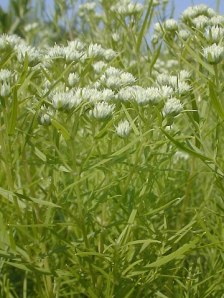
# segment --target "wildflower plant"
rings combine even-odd
[[[46,22],[45,18],[37,20],[37,14],[29,14],[28,1],[20,0],[18,4],[18,16],[23,22],[4,28],[0,38],[0,213],[0,297],[48,297],[222,297],[223,293],[223,191],[224,164],[223,157],[223,55],[224,51],[223,30],[223,15],[203,4],[187,8],[178,19],[158,17],[158,12],[166,12],[167,1],[146,1],[142,3],[115,0],[85,1],[80,5],[74,1],[55,1],[54,16]]]

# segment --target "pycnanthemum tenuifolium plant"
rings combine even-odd
[[[166,1],[145,1],[139,4],[134,1],[100,0],[75,6],[75,2],[55,1],[54,19],[41,19],[41,10],[45,3],[35,3],[38,16],[29,10],[29,1],[11,5],[11,11],[0,20],[0,30],[6,32],[0,36],[0,259],[0,296],[5,298],[30,297],[40,298],[91,297],[223,297],[223,260],[222,255],[224,239],[223,228],[224,192],[223,127],[224,113],[222,101],[223,93],[223,17],[214,10],[203,4],[187,8],[178,20],[166,18]]]

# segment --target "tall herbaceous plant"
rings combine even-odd
[[[31,3],[26,0],[12,1],[7,13],[1,10],[0,35],[0,297],[10,298],[109,297],[223,297],[224,261],[224,232],[223,228],[224,208],[224,162],[223,157],[224,143],[223,130],[224,112],[223,101],[224,17],[204,4],[188,7],[177,20],[170,17],[166,1],[147,0],[139,3],[128,0],[101,0],[92,2],[56,1],[48,15],[43,1]]]

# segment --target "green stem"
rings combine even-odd
[[[217,161],[219,150],[219,129],[220,123],[218,122],[215,129],[215,137],[214,141],[215,149],[214,147],[215,153],[215,159],[216,161],[215,172],[219,171],[218,170],[218,165]],[[218,97],[219,95],[220,88],[219,83],[219,78],[218,67],[216,63],[214,66],[215,77],[216,89],[216,90]]]

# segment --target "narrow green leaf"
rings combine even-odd
[[[128,221],[128,224],[133,224],[137,213],[137,209],[136,209],[132,210],[132,211]]]
[[[184,144],[176,140],[163,129],[161,127],[161,130],[171,142],[175,144],[176,146],[177,147],[183,151],[184,151],[190,154],[191,155],[195,156],[199,158],[204,161],[213,161],[213,159],[207,156],[206,156],[198,150],[194,150],[189,147],[188,147]]]
[[[9,127],[8,131],[9,135],[13,135],[15,130],[17,118],[18,106],[17,89],[17,87],[15,87],[13,91],[13,98],[12,111],[9,123]]]
[[[97,266],[93,264],[92,265],[92,266],[95,270],[99,272],[104,276],[105,280],[110,280],[112,283],[113,279],[111,275],[110,277],[110,274],[109,274],[104,270],[98,266]]]
[[[143,23],[140,31],[138,36],[136,46],[137,51],[138,53],[141,45],[141,43],[142,41],[145,33],[147,29],[147,24],[149,27],[150,21],[151,23],[151,18],[149,19],[150,14],[152,10],[153,5],[153,1],[151,0],[148,5],[148,9],[147,9]]]
[[[154,209],[144,214],[145,215],[152,215],[157,213],[168,208],[172,205],[176,203],[180,204],[179,203],[184,199],[182,198],[177,198],[160,207],[156,209]]]
[[[69,140],[71,137],[69,133],[65,127],[60,123],[57,120],[53,119],[52,118],[51,122],[54,127],[61,133],[65,140]]]
[[[19,263],[12,262],[6,261],[5,263],[19,269],[26,271],[31,271],[26,265]]]
[[[124,104],[122,104],[122,108],[132,128],[135,134],[135,135],[139,136],[140,134],[138,129],[134,122],[135,120],[135,119],[133,120],[127,109]]]
[[[14,195],[16,194],[11,191],[6,190],[0,187],[0,195],[9,201],[9,202],[14,203],[13,197],[16,196]],[[19,207],[24,209],[27,206],[24,203],[19,200],[18,205],[19,203]]]
[[[168,255],[164,256],[161,257],[157,259],[158,260],[150,264],[146,265],[146,267],[154,268],[155,267],[160,267],[173,260],[181,257],[187,252],[191,250],[195,247],[199,240],[198,238],[196,239],[195,239],[189,243],[184,245],[172,253]]]
[[[35,146],[34,152],[36,156],[40,159],[45,162],[47,161],[46,155],[36,147]]]
[[[25,80],[27,80],[27,77],[29,76],[27,76],[29,64],[29,60],[28,55],[29,54],[25,53],[24,63],[23,68],[20,79],[19,78],[18,85],[21,86],[22,86]]]
[[[137,240],[129,242],[123,246],[128,246],[140,244],[144,244],[147,243],[147,245],[151,243],[160,243],[162,242],[157,240],[151,239],[145,239],[147,240],[143,239],[145,240]]]
[[[216,93],[214,84],[211,82],[209,82],[209,93],[211,101],[217,113],[222,120],[224,120],[224,110],[222,105],[218,98]]]
[[[213,67],[204,61],[201,57],[198,52],[193,49],[189,46],[188,42],[185,41],[179,37],[184,45],[184,48],[187,50],[191,57],[193,57],[195,61],[198,61],[210,74],[214,75],[215,73]]]
[[[138,260],[128,266],[122,273],[123,276],[125,276],[128,272],[129,271],[136,265],[141,263],[143,260],[141,259],[139,260]]]
[[[15,192],[14,194],[21,199],[22,199],[36,203],[39,205],[44,206],[59,208],[62,208],[58,205],[54,204],[54,203],[39,199],[31,197],[26,196],[22,194],[17,193]]]
[[[108,131],[108,130],[111,126],[111,121],[110,121],[106,123],[105,123],[102,128],[95,136],[95,138],[99,139],[105,136]]]

